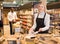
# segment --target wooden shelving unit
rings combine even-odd
[[[60,14],[52,14],[51,17],[50,26],[51,30],[50,31],[55,34],[60,34],[60,15],[59,17]]]
[[[22,22],[21,25],[22,23],[22,28],[24,29],[28,29],[29,30],[31,28],[32,24],[32,15],[28,14],[24,14],[23,16],[21,13],[20,18]]]

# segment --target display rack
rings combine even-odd
[[[51,28],[50,32],[51,30],[51,33],[58,34],[60,33],[60,24],[59,26],[60,22],[60,15],[59,17],[60,14],[53,14],[49,16],[51,16],[50,20],[51,18],[50,28]]]
[[[28,14],[24,14],[23,16],[21,13],[20,18],[22,22],[21,25],[22,23],[22,28],[24,29],[28,29],[29,30],[31,28],[32,24],[32,15]]]

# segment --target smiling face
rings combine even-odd
[[[44,10],[45,9],[43,4],[39,4],[38,3],[37,8],[39,12],[43,12]]]

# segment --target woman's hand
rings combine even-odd
[[[42,28],[41,29],[40,27],[39,32],[42,32]]]
[[[32,28],[30,28],[29,33],[30,34],[34,32]]]

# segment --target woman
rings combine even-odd
[[[35,13],[34,16],[34,23],[32,27],[30,28],[29,33],[30,35],[32,32],[43,33],[48,33],[48,30],[50,26],[50,15],[49,15],[45,12],[45,8],[43,4],[42,3],[38,3],[37,5],[38,13]]]

